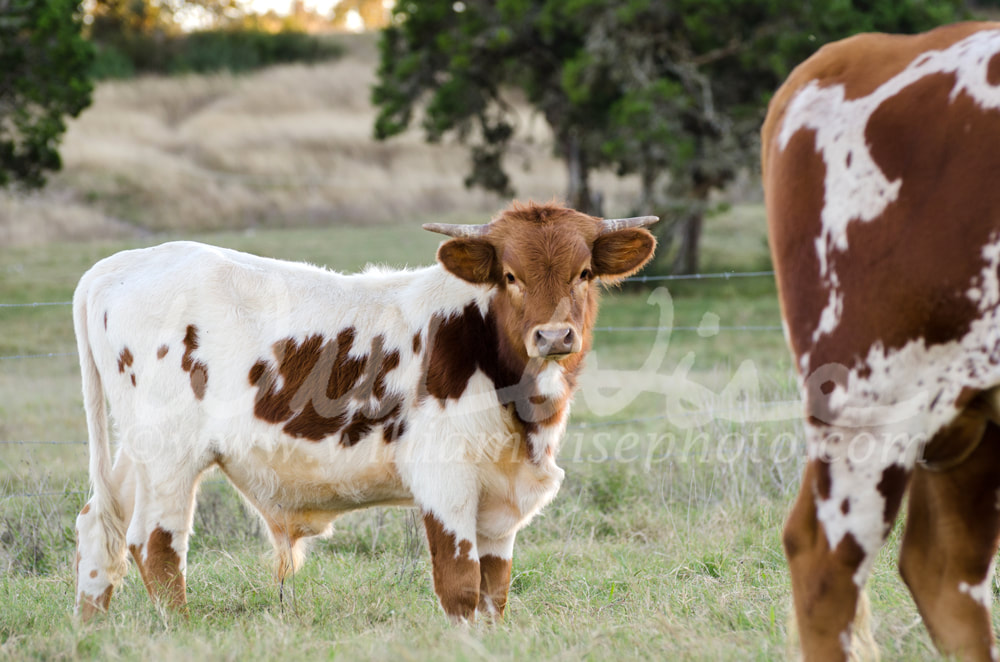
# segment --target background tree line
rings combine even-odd
[[[961,0],[467,0],[403,0],[396,4],[393,23],[382,34],[379,82],[372,95],[380,110],[375,135],[384,139],[408,129],[419,107],[427,141],[438,141],[449,135],[469,145],[471,166],[466,183],[514,196],[503,162],[518,121],[510,95],[516,89],[547,122],[555,138],[555,149],[566,165],[568,202],[579,209],[601,214],[600,197],[589,185],[589,173],[601,167],[639,175],[643,190],[633,212],[659,214],[667,220],[659,224],[661,264],[672,271],[693,272],[698,270],[698,243],[710,193],[730,183],[741,169],[756,166],[759,130],[768,99],[791,69],[824,43],[863,31],[916,32],[966,16],[969,10]]]
[[[758,131],[769,97],[791,69],[822,44],[861,31],[915,32],[998,7],[1000,0],[396,0],[390,16],[380,0],[342,0],[325,20],[331,26],[352,13],[381,26],[379,77],[372,96],[378,111],[374,136],[384,140],[407,130],[418,116],[428,142],[454,138],[468,146],[470,167],[465,183],[509,196],[516,195],[504,166],[519,120],[516,101],[524,101],[547,123],[554,137],[554,149],[566,167],[566,198],[573,207],[601,214],[601,193],[590,188],[590,174],[599,168],[638,176],[642,189],[632,212],[660,214],[661,268],[689,273],[698,269],[698,244],[711,193],[728,185],[742,170],[756,167]],[[59,168],[58,143],[68,117],[88,106],[94,77],[225,69],[240,71],[279,62],[316,60],[337,55],[337,45],[312,35],[317,17],[297,1],[290,16],[254,15],[238,0],[91,0],[84,11],[76,0],[0,0],[0,184],[42,185],[45,171]],[[205,29],[190,31],[181,27],[194,16]]]

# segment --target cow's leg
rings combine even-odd
[[[860,594],[874,558],[897,514],[909,474],[909,468],[886,459],[891,454],[873,435],[850,433],[828,447],[834,456],[816,455],[807,465],[798,497],[786,522],[783,541],[790,568],[796,616],[803,654],[807,660],[845,660],[851,649],[853,623]],[[836,436],[825,435],[827,443]]]
[[[477,543],[477,518],[479,485],[474,466],[460,461],[442,462],[439,450],[430,456],[419,453],[401,466],[401,473],[422,512],[431,556],[434,587],[445,613],[455,622],[474,621],[479,600],[480,570]],[[443,435],[441,439],[465,439],[459,435]]]
[[[515,536],[511,535],[501,539],[493,539],[480,536],[478,540],[480,571],[480,594],[477,613],[493,620],[502,621],[511,581],[512,555]]]
[[[995,660],[990,608],[992,599],[993,564],[1000,531],[998,491],[1000,480],[1000,428],[990,422],[984,434],[981,427],[956,426],[935,438],[931,448],[941,442],[961,451],[975,443],[975,435],[983,434],[982,441],[965,461],[951,470],[937,472],[921,468],[916,469],[911,488],[907,521],[900,558],[900,569],[936,645],[943,654],[969,660]]]
[[[480,582],[480,565],[475,539],[475,518],[462,517],[452,513],[424,509],[423,515],[431,556],[434,587],[443,609],[454,622],[474,621],[479,600]]]
[[[75,612],[84,623],[98,613],[107,611],[114,588],[119,584],[127,569],[125,538],[125,527],[133,508],[132,493],[134,478],[132,464],[126,456],[119,456],[114,466],[109,487],[114,491],[105,502],[107,506],[103,507],[96,496],[90,499],[76,519],[77,548],[74,569],[76,580],[76,595]]]
[[[186,609],[186,556],[194,512],[196,487],[201,473],[182,467],[167,471],[149,465],[139,468],[135,494],[135,507],[127,533],[128,547],[135,560],[149,595],[156,602],[178,610]]]

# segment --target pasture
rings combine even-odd
[[[108,616],[82,628],[72,620],[74,517],[87,498],[85,428],[69,306],[0,307],[0,657],[15,659],[262,659],[291,654],[302,659],[473,660],[535,659],[780,659],[786,657],[786,621],[791,593],[780,542],[781,523],[799,481],[803,452],[795,381],[782,336],[773,280],[763,277],[632,284],[604,295],[597,333],[559,461],[568,474],[558,497],[517,539],[506,622],[493,626],[451,627],[436,604],[422,524],[407,509],[375,509],[344,516],[327,539],[316,541],[302,570],[280,595],[270,576],[269,546],[256,518],[218,474],[209,475],[201,486],[188,567],[189,620],[159,612],[150,601],[134,567],[116,593]],[[419,230],[420,218],[404,226],[347,227],[215,233],[187,237],[280,258],[305,260],[350,272],[372,261],[396,265],[428,263],[440,238]],[[96,260],[121,248],[156,243],[168,237],[0,248],[0,303],[67,302],[78,277]],[[894,566],[898,525],[876,564],[870,585],[876,637],[885,659],[933,659],[936,654]],[[758,205],[733,208],[706,223],[704,271],[768,269],[762,210]],[[483,222],[474,215],[449,221]]]

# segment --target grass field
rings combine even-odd
[[[498,626],[450,627],[436,604],[422,529],[412,510],[374,509],[342,517],[330,538],[318,541],[280,603],[259,522],[221,478],[211,475],[201,489],[188,570],[190,620],[157,612],[133,568],[114,598],[110,616],[84,628],[73,623],[73,521],[85,500],[86,448],[83,444],[0,444],[0,657],[15,659],[260,659],[291,655],[303,659],[385,660],[644,659],[770,660],[785,658],[789,582],[780,546],[780,525],[798,483],[802,452],[795,384],[780,331],[730,329],[780,324],[772,280],[762,278],[669,283],[649,304],[652,285],[606,293],[598,331],[560,459],[568,475],[558,498],[518,539],[506,622]],[[74,355],[0,360],[0,441],[71,442],[86,439],[76,359]],[[396,265],[428,263],[439,240],[414,223],[405,227],[298,229],[200,235],[202,240],[279,257],[308,260],[347,272],[373,260]],[[0,248],[0,303],[67,301],[79,276],[93,261],[118,249],[163,240],[159,238],[112,243],[50,243],[32,248]],[[898,529],[878,560],[870,586],[876,635],[885,659],[933,659],[934,649],[893,566]],[[74,352],[69,306],[29,308],[0,308],[0,357]],[[761,208],[740,206],[706,224],[705,270],[767,268]],[[619,329],[665,323],[678,328],[672,334]]]

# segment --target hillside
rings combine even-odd
[[[419,130],[381,144],[371,139],[375,112],[368,100],[377,62],[373,35],[345,37],[349,54],[339,60],[314,66],[299,65],[275,67],[245,76],[225,74],[101,82],[96,88],[92,106],[70,125],[62,143],[63,169],[42,192],[25,196],[0,192],[0,245],[24,245],[58,239],[103,238],[169,232],[311,225],[408,223],[429,217],[487,215],[506,202],[491,195],[463,188],[467,152],[458,144],[426,145]],[[551,157],[551,137],[542,119],[523,106],[519,136],[508,162],[519,198],[548,199],[564,194],[564,165]],[[604,173],[597,175],[594,188],[605,193],[607,214],[626,213],[636,185]]]

